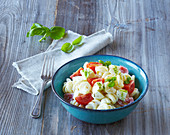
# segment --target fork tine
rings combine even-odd
[[[52,77],[54,72],[54,57],[52,57],[51,60],[51,68],[50,73],[50,77]]]
[[[46,57],[45,55],[44,60],[42,71],[41,77],[46,77],[47,79],[51,79],[53,75],[54,71],[54,57],[52,56],[53,57],[47,56]]]
[[[48,57],[47,66],[46,72],[47,70],[46,75],[48,78],[50,75],[50,71],[51,59],[52,58]]]
[[[47,56],[45,55],[43,63],[43,67],[41,72],[41,76],[47,74],[43,72],[47,71],[45,70],[46,66]]]

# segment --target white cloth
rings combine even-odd
[[[36,95],[38,94],[41,87],[42,81],[40,77],[42,67],[45,54],[46,55],[50,55],[55,57],[55,70],[56,70],[65,63],[73,59],[83,56],[91,55],[94,54],[104,47],[112,42],[112,35],[109,33],[105,32],[105,30],[103,30],[88,36],[84,36],[84,44],[81,46],[76,48],[73,52],[69,53],[64,53],[66,52],[61,51],[61,47],[64,43],[68,42],[70,43],[74,40],[80,36],[80,35],[71,31],[68,31],[66,35],[63,39],[57,40],[53,40],[52,44],[49,46],[45,52],[38,54],[22,60],[21,61],[13,62],[13,66],[17,69],[18,73],[22,76],[19,80],[18,82],[14,83],[13,87],[15,87],[23,90],[31,94]],[[49,88],[49,83],[48,86]]]

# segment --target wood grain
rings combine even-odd
[[[11,0],[1,1],[0,6],[0,77],[1,75],[0,84],[0,134],[5,135],[19,135],[23,134],[34,135],[40,134],[47,135],[108,135],[116,134],[153,135],[166,135],[170,134],[170,78],[170,44],[170,28],[169,24],[170,18],[170,2],[167,0],[162,1],[150,0],[102,0],[88,0],[84,1],[78,0],[58,0],[44,1],[33,0],[27,1],[23,0],[17,1]],[[86,123],[79,120],[70,115],[63,107],[50,88],[44,94],[43,112],[40,119],[32,119],[29,115],[37,97],[11,87],[13,83],[17,81],[20,77],[16,71],[12,66],[12,62],[37,54],[45,50],[51,41],[50,38],[47,42],[40,44],[37,42],[39,37],[27,38],[25,35],[34,22],[40,23],[49,27],[56,25],[72,30],[81,34],[89,35],[104,28],[114,35],[114,43],[101,50],[96,54],[109,54],[124,57],[129,59],[140,65],[146,72],[149,78],[149,90],[144,98],[130,115],[124,119],[114,123],[110,124],[99,125]]]

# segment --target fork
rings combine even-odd
[[[53,57],[49,58],[49,57],[45,55],[42,69],[41,74],[41,78],[43,81],[42,86],[40,90],[39,96],[36,102],[36,103],[33,108],[31,115],[33,118],[37,118],[40,117],[41,113],[42,100],[44,88],[48,81],[50,81],[52,78],[52,76],[54,72],[54,59]]]

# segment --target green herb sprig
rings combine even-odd
[[[99,63],[103,64],[103,66],[105,66],[109,67],[110,64],[111,66],[111,61],[107,61],[105,62],[101,60],[99,60]]]
[[[110,87],[114,87],[115,86],[115,82],[113,81],[116,81],[116,77],[112,77],[111,79],[107,79],[105,80],[109,82],[108,86]]]
[[[129,84],[131,79],[131,77],[127,77],[127,80],[124,81],[124,84]]]
[[[80,36],[71,43],[66,43],[62,45],[61,50],[64,52],[69,53],[73,51],[77,46],[81,46],[83,43],[83,36]]]
[[[56,26],[49,28],[42,25],[38,23],[33,23],[32,27],[31,27],[29,32],[27,33],[27,37],[38,35],[44,36],[38,41],[41,42],[42,40],[46,40],[46,38],[50,36],[51,38],[56,40],[62,38],[65,34],[65,29],[62,27]]]

